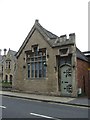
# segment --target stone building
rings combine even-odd
[[[14,76],[15,69],[16,63],[16,56],[15,58],[16,51],[11,50],[9,49],[6,55],[6,49],[4,49],[3,61],[2,66],[3,64],[3,74],[2,81],[4,82],[8,82],[12,84],[12,83]]]
[[[87,94],[88,90],[87,91],[88,71],[88,60],[86,56],[76,47],[75,40],[75,33],[69,34],[69,38],[68,39],[66,35],[63,35],[59,37],[56,35],[50,32],[44,28],[39,24],[38,20],[36,20],[34,25],[29,33],[26,38],[16,55],[17,59],[16,76],[15,74],[14,89],[15,89],[30,93],[43,94],[53,95],[66,96],[77,97],[79,93],[80,94]]]

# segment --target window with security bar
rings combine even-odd
[[[30,79],[35,78],[45,78],[46,76],[46,48],[38,49],[38,47],[36,46],[34,47],[33,48],[33,52],[32,50],[28,51],[26,51],[26,55],[27,69],[27,75],[28,79],[32,78]]]

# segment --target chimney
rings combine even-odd
[[[69,33],[69,40],[75,41],[75,33],[71,33],[70,35]]]
[[[0,54],[1,56],[1,51],[2,51],[0,48]]]
[[[6,55],[6,53],[7,49],[4,49],[4,55]]]

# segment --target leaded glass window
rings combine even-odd
[[[11,69],[11,60],[6,60],[6,69]]]
[[[27,64],[28,68],[28,78],[30,78],[30,63]]]
[[[33,61],[31,64],[31,77],[34,78],[34,75],[35,65]]]
[[[44,77],[45,79],[46,75],[46,48],[40,49],[39,49],[35,46],[36,47],[32,49],[35,51],[28,50],[30,51],[26,51],[26,58],[27,64],[28,78],[43,78]]]

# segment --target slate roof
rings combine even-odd
[[[56,35],[52,33],[44,28],[39,24],[38,20],[36,20],[34,25],[29,33],[23,43],[20,48],[16,54],[17,59],[18,57],[21,53],[28,41],[31,36],[36,29],[38,30],[38,31],[45,39],[51,47],[58,47],[59,45],[59,47],[63,44],[61,43],[56,42],[56,40],[57,42],[59,37]],[[76,47],[76,52],[77,58],[81,59],[85,61],[88,61],[86,56],[77,48]],[[69,42],[67,38],[67,41],[64,41],[65,45],[66,44],[72,44],[73,43],[71,40],[71,43],[70,42],[70,40]]]
[[[44,28],[38,23],[38,25],[42,30],[42,32],[43,30],[45,34],[51,39],[56,39],[58,36],[49,31]]]
[[[3,54],[3,60],[2,58],[3,62],[7,60],[9,60],[11,59],[7,56],[9,53],[14,61],[16,60],[16,56],[14,55],[18,52],[11,50],[10,51],[10,47],[8,51],[6,56],[5,58]]]
[[[53,44],[58,37],[59,36],[57,36],[44,28],[39,24],[38,20],[36,20],[34,25],[29,33],[24,41],[22,45],[16,54],[17,58],[18,57],[24,48],[28,41],[31,36],[36,29],[37,29],[40,34],[41,34],[52,48]]]
[[[80,60],[88,61],[88,58],[82,53],[84,52],[81,52],[77,47],[76,50],[76,54],[77,58],[82,59]]]
[[[9,49],[8,53],[9,51],[15,61],[16,57],[17,56],[15,56],[17,52],[10,49]]]
[[[14,55],[18,52],[11,50],[10,51],[13,56],[16,56]]]

